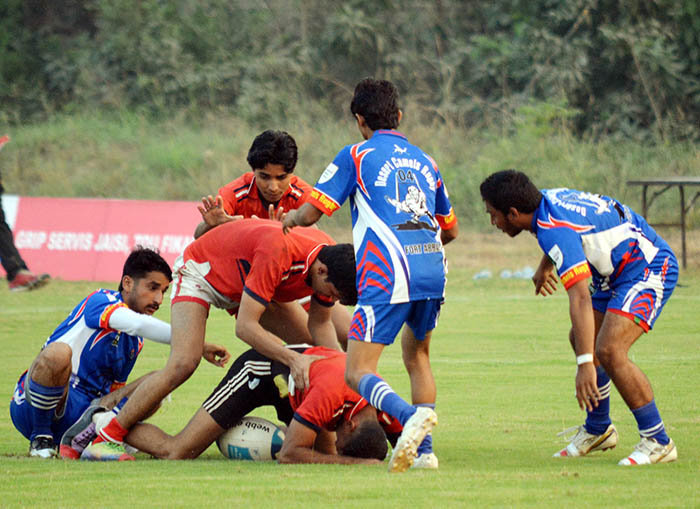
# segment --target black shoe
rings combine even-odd
[[[40,435],[34,438],[31,443],[29,453],[29,457],[37,457],[46,459],[58,456],[57,455],[57,451],[52,436]]]

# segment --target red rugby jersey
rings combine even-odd
[[[296,391],[295,396],[289,395],[292,408],[295,412],[295,419],[317,431],[322,428],[333,432],[342,419],[348,420],[359,411],[366,407],[369,403],[345,383],[344,377],[346,361],[346,353],[319,346],[307,349],[303,354],[312,355],[320,355],[328,358],[312,362],[309,373],[309,387],[303,391]],[[378,420],[387,433],[400,433],[402,428],[399,422],[394,418],[383,412],[378,411]]]
[[[331,237],[316,228],[295,227],[289,234],[284,235],[280,222],[264,219],[244,219],[218,225],[187,246],[184,252],[184,261],[193,260],[199,263],[209,262],[211,268],[205,278],[218,292],[238,303],[244,291],[264,305],[271,301],[289,302],[313,294],[313,289],[305,283],[310,267],[324,246],[336,244]],[[329,298],[318,295],[319,300],[326,303]]]
[[[255,215],[261,218],[268,218],[267,206],[263,202],[255,182],[255,174],[251,171],[244,174],[219,189],[218,193],[223,199],[224,210],[230,215],[241,215],[247,218]],[[296,175],[291,175],[289,186],[276,206],[275,210],[282,206],[285,211],[299,208],[307,199],[311,191],[311,186]]]

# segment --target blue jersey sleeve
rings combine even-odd
[[[330,216],[344,203],[354,190],[357,183],[357,172],[352,151],[356,146],[346,147],[341,150],[334,159],[327,167],[319,179],[311,193],[309,201],[317,208],[325,214]]]
[[[537,232],[537,240],[543,250],[554,263],[562,283],[567,290],[577,282],[591,276],[591,272],[583,248],[579,234],[567,227],[559,227],[548,229],[540,228]]]
[[[108,328],[108,319],[112,311],[118,307],[124,305],[121,300],[117,299],[113,294],[102,291],[98,291],[87,297],[84,305],[85,307],[83,311],[86,325],[95,329],[103,329]]]

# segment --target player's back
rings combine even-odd
[[[670,251],[670,247],[640,215],[611,197],[564,188],[542,190],[544,199],[537,212],[538,239],[549,230],[554,231],[558,228],[564,228],[575,231],[579,236],[586,258],[595,274],[614,279],[621,276],[636,277],[657,254],[661,248]]]

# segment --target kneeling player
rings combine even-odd
[[[322,356],[310,365],[308,388],[289,392],[288,385],[290,369],[282,363],[272,360],[252,350],[248,350],[235,361],[224,378],[183,430],[173,437],[151,424],[141,423],[133,427],[125,439],[128,444],[162,459],[186,459],[198,457],[222,434],[255,408],[267,405],[275,406],[278,418],[289,426],[278,458],[281,463],[377,464],[386,457],[388,435],[394,443],[401,431],[401,425],[396,420],[370,406],[367,401],[349,388],[344,380],[346,357],[345,353],[323,347],[312,347],[298,345],[290,347],[306,355]],[[333,441],[333,431],[337,438]]]
[[[143,336],[162,343],[170,343],[170,325],[151,316],[159,308],[172,277],[168,263],[155,251],[138,247],[130,254],[125,263],[118,291],[99,289],[83,299],[51,335],[29,369],[22,374],[16,386],[10,406],[11,418],[16,428],[31,442],[29,456],[49,458],[57,455],[56,444],[63,436],[61,454],[75,459],[83,448],[73,449],[71,429],[81,430],[96,410],[118,408],[147,375],[125,386],[126,381],[143,346]],[[228,359],[228,352],[222,347],[209,344],[205,350],[205,359],[220,366]],[[123,449],[115,444],[102,452],[111,459],[130,459]]]

